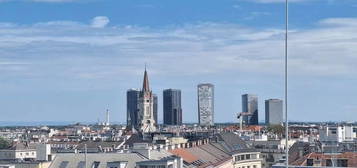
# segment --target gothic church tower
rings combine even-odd
[[[143,87],[140,93],[138,105],[139,113],[139,126],[140,132],[144,133],[155,132],[156,130],[156,124],[154,119],[153,106],[154,101],[152,92],[149,87],[149,81],[147,73],[146,68],[145,68],[143,84]]]

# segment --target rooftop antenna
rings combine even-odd
[[[285,149],[286,155],[286,168],[289,168],[289,160],[288,158],[289,154],[288,140],[289,136],[288,129],[288,20],[288,0],[285,0],[285,133],[286,145]]]
[[[106,125],[109,126],[110,125],[109,114],[109,110],[107,108],[106,113]]]

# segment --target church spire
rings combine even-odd
[[[150,91],[149,85],[149,81],[146,69],[146,64],[145,67],[144,75],[143,86],[142,92],[143,90],[143,92]]]

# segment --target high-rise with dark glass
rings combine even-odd
[[[267,99],[269,100],[265,100],[265,123],[268,125],[279,125],[283,123],[283,101],[279,99]]]
[[[199,125],[204,126],[210,126],[214,125],[214,85],[207,83],[205,84],[199,84],[197,89],[198,99],[198,115]]]
[[[167,89],[163,91],[163,114],[164,124],[167,125],[181,125],[182,123],[182,116],[181,97],[181,91],[177,89]]]
[[[138,105],[138,101],[140,93],[140,90],[134,89],[130,89],[128,90],[127,91],[127,126],[132,127],[136,127],[138,124],[138,111],[139,113]]]
[[[242,95],[242,112],[246,112],[248,114],[243,116],[243,121],[245,125],[258,125],[258,98],[256,95],[250,94],[246,94]]]
[[[153,112],[155,123],[158,124],[158,98],[156,94],[153,94]]]

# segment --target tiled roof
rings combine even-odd
[[[150,153],[150,159],[154,160],[158,160],[172,156],[173,154],[165,150],[159,150],[161,151],[156,150],[152,150]]]
[[[205,163],[214,163],[219,161],[219,159],[215,157],[215,156],[210,153],[205,151],[198,147],[193,147],[195,148],[188,148],[187,150],[191,153],[197,157],[202,161]]]
[[[222,159],[226,159],[224,158],[230,157],[230,155],[222,150],[212,145],[212,143],[208,144],[207,144],[199,146],[199,148],[200,148],[205,151],[211,154],[217,158]]]
[[[189,162],[187,163],[191,163],[198,160],[198,157],[197,157],[187,150],[185,149],[173,149],[175,150],[170,150],[169,152],[175,155],[182,157],[184,161]]]
[[[170,152],[183,158],[184,161],[192,165],[199,167],[204,167],[218,165],[226,161],[231,159],[231,155],[230,155],[222,150],[213,145],[215,143],[210,143],[206,144],[190,148],[181,149],[177,149],[169,151]]]
[[[125,141],[124,145],[128,145],[128,146],[132,147],[134,143],[150,143],[150,141],[146,141],[142,139],[142,137],[138,134],[132,134],[129,139]]]
[[[85,145],[87,145],[87,148],[93,148],[97,149],[99,146],[103,148],[106,148],[111,147],[115,148],[122,144],[123,143],[122,141],[110,142],[105,142],[103,141],[99,142],[91,141],[87,141],[85,142],[81,142],[77,147],[77,149],[84,149]]]
[[[30,150],[28,149],[32,150],[35,150],[36,148],[36,144],[30,143],[17,143],[15,144],[8,149],[9,150]]]
[[[90,168],[95,162],[99,162],[98,168],[107,168],[107,163],[110,162],[127,162],[127,168],[135,168],[136,161],[137,162],[146,160],[144,157],[138,154],[134,153],[99,153],[101,154],[93,153],[89,153],[91,154],[87,154],[87,164]],[[57,154],[55,158],[49,167],[50,168],[79,168],[84,165],[83,164],[85,160],[85,155],[83,154],[75,154],[71,153],[69,154]]]
[[[346,153],[337,154],[333,154],[315,153],[311,153],[300,158],[291,164],[293,165],[304,166],[306,163],[307,159],[316,159],[320,160],[335,159],[347,159],[348,161],[348,166],[351,167],[357,167],[357,153],[353,152],[344,152]],[[323,161],[322,164],[325,165],[325,161]]]
[[[246,143],[237,135],[233,133],[229,132],[225,132],[227,133],[221,133],[217,135],[218,140],[222,147],[226,148],[225,150],[228,152],[236,151],[238,150],[247,149],[248,147]]]

